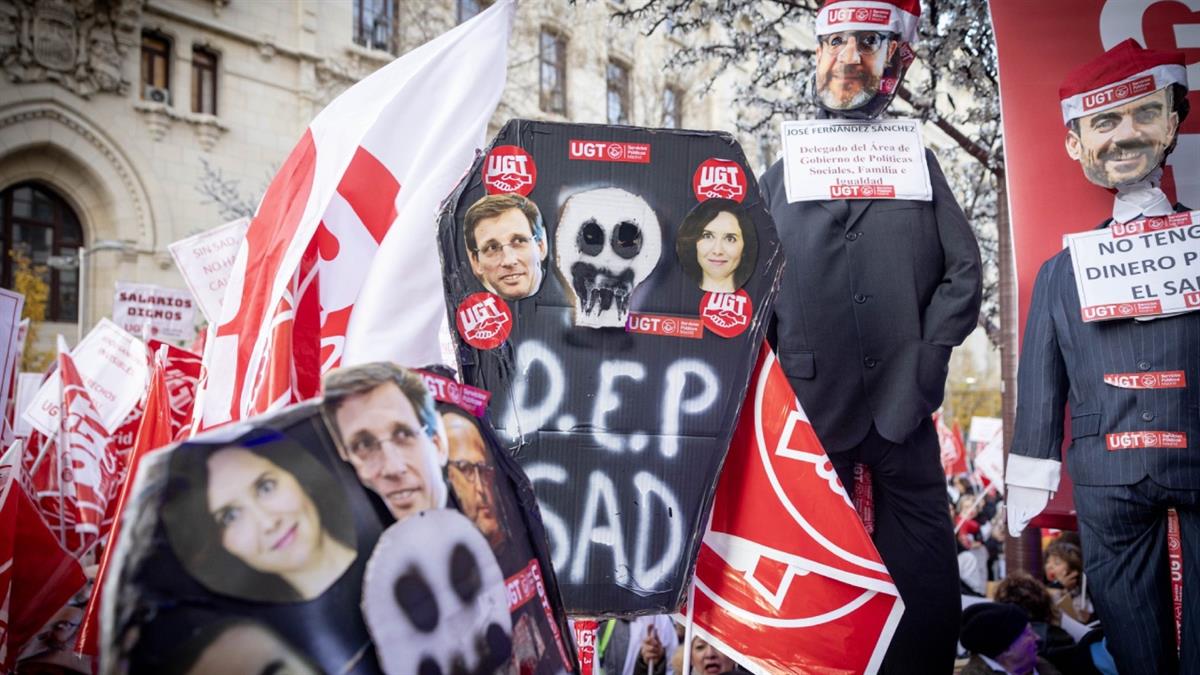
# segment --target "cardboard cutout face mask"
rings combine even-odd
[[[910,61],[905,55],[911,53],[895,33],[863,30],[851,30],[819,36],[815,59],[816,63],[813,84],[814,97],[817,104],[831,116],[854,119],[873,119],[883,112],[895,94]]]
[[[656,213],[641,197],[617,188],[602,188],[573,194],[566,200],[558,225],[556,239],[557,267],[567,287],[572,291],[576,325],[591,327],[623,327],[634,290],[656,268],[662,252],[662,234]]]
[[[1172,111],[1172,92],[1167,87],[1119,106],[1100,111],[1077,119],[1069,127],[1066,142],[1066,151],[1071,158],[1079,162],[1088,180],[1101,187],[1114,188],[1140,181],[1162,164],[1168,151],[1174,145],[1179,123],[1179,115]]]
[[[380,539],[368,564],[363,592],[364,618],[373,636],[383,669],[389,675],[415,673],[494,672],[512,653],[512,629],[504,578],[496,559],[482,534],[459,512],[441,509],[428,511],[388,528]]]

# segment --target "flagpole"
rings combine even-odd
[[[695,579],[693,578],[689,587],[685,628],[684,645],[684,652],[681,675],[687,675],[691,673],[691,659],[692,653],[691,646],[693,638],[694,624]]]

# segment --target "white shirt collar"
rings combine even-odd
[[[977,654],[987,665],[995,671],[997,671],[1012,675],[1006,668],[988,656],[981,654]],[[1038,675],[1036,668],[1032,671],[1031,675]]]
[[[1173,210],[1171,202],[1159,187],[1163,169],[1160,167],[1155,169],[1142,180],[1128,185],[1118,186],[1114,202],[1112,215],[1115,222],[1124,223],[1141,216],[1162,216],[1171,214]]]

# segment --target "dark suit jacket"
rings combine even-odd
[[[1043,459],[1059,459],[1064,429],[1064,404],[1070,401],[1072,441],[1066,456],[1070,474],[1076,484],[1098,486],[1133,485],[1148,476],[1164,487],[1196,489],[1200,482],[1200,311],[1144,322],[1125,318],[1084,324],[1069,250],[1064,249],[1044,263],[1036,279],[1021,350],[1018,378],[1018,405],[1012,453]],[[1107,433],[1163,431],[1187,433],[1187,449],[1158,448],[1107,450]],[[1104,374],[1149,374],[1163,371],[1183,371],[1187,387],[1164,389],[1127,389],[1105,384]]]
[[[777,229],[787,259],[772,332],[779,360],[827,452],[847,451],[861,441],[874,423],[882,437],[900,443],[942,403],[950,349],[961,343],[976,325],[981,299],[981,265],[978,244],[932,153],[926,153],[934,196],[931,202],[900,200],[850,200],[848,218],[842,223],[831,210],[835,205],[828,201],[787,203],[782,160],[763,174],[760,187]]]

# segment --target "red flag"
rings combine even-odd
[[[24,455],[31,454],[17,442],[0,461],[0,673],[11,669],[26,642],[36,634],[83,586],[86,580],[80,563],[61,546],[56,535],[49,529],[29,494],[29,480],[23,474]]]
[[[939,442],[941,461],[945,476],[949,477],[967,472],[965,450],[959,425],[956,421],[952,429],[945,424],[944,417],[939,413],[934,413],[933,417]]]
[[[952,427],[952,437],[955,447],[955,453],[956,459],[951,467],[952,475],[958,475],[969,472],[966,459],[966,453],[963,433],[957,420]]]
[[[155,360],[145,403],[145,409],[130,456],[126,473],[113,510],[115,516],[99,565],[92,594],[89,600],[79,633],[77,647],[81,653],[94,656],[98,654],[100,622],[100,606],[105,575],[120,532],[120,517],[130,493],[141,459],[151,451],[170,444],[173,438],[174,412],[172,396],[168,389],[167,361],[170,348],[166,345],[162,345]]]
[[[50,510],[59,518],[58,528],[64,536],[64,545],[79,557],[97,541],[102,533],[108,504],[117,484],[119,468],[116,458],[108,452],[109,435],[71,356],[64,340],[59,336],[59,366],[62,384],[62,403],[56,456],[58,461],[57,471],[49,479],[49,485],[39,486],[39,499],[44,505],[47,500],[40,492],[45,488],[58,492],[47,496],[58,503],[58,508]]]
[[[755,673],[859,673],[877,670],[903,609],[897,590],[769,346],[764,344],[717,488],[710,529],[700,549],[694,581],[696,589],[692,613],[697,633]]]
[[[17,509],[17,498],[10,498],[20,466],[23,445],[18,439],[0,458],[0,673],[7,672],[9,645],[9,622],[10,596],[14,558]]]
[[[192,417],[195,400],[197,384],[200,378],[202,360],[200,354],[152,339],[148,343],[151,353],[156,354],[165,349],[163,367],[163,378],[168,398],[172,440],[182,440]]]

